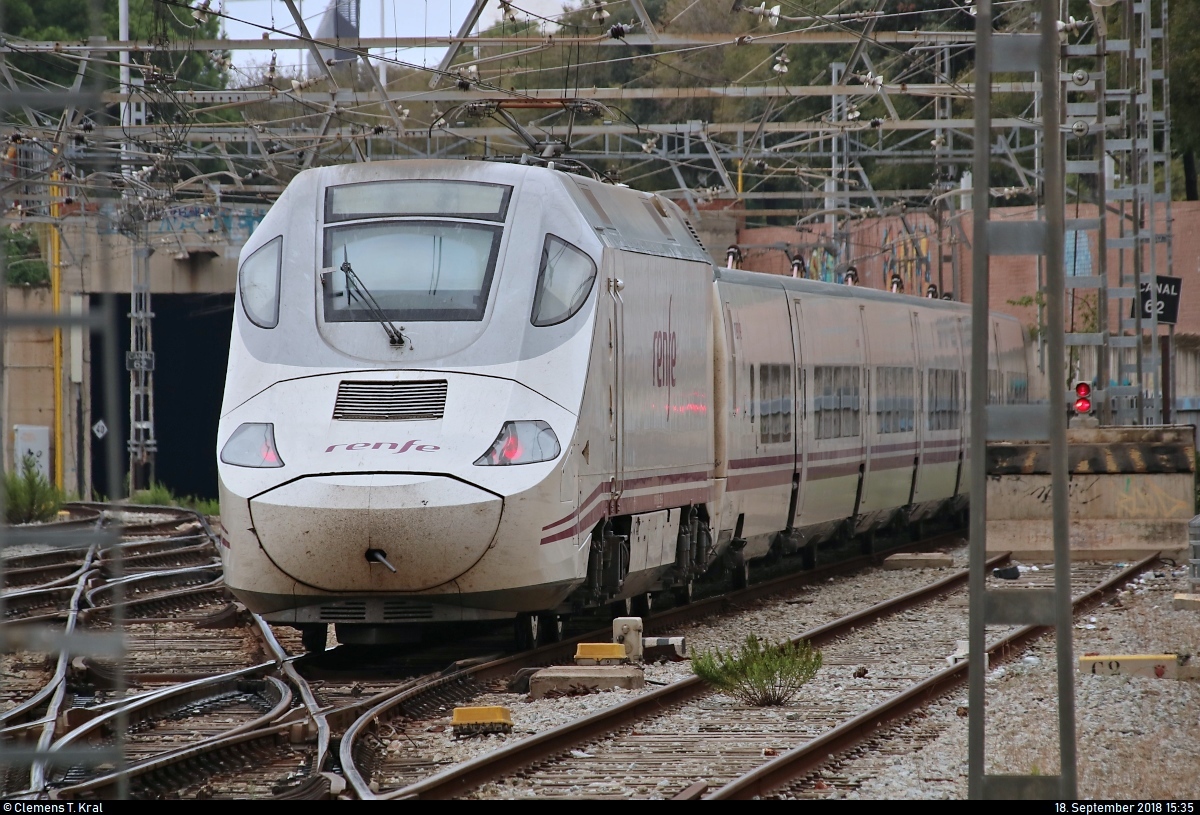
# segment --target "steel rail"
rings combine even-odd
[[[67,669],[67,651],[61,651],[58,655],[58,660],[54,674],[48,683],[30,699],[6,711],[0,712],[0,725],[10,726],[14,723],[20,723],[22,718],[38,708],[63,684]],[[80,577],[76,592],[76,597],[81,597],[87,581],[94,570],[89,569]],[[70,634],[74,629],[76,614],[68,611],[63,634]],[[95,553],[91,551],[85,561],[90,564]]]
[[[126,592],[138,591],[145,594],[145,587],[150,585],[150,591],[170,590],[184,586],[198,587],[221,584],[224,580],[220,566],[210,565],[201,565],[175,569],[159,570],[135,574],[118,580],[107,582],[88,591],[86,597],[89,606],[96,607],[109,604],[104,602],[102,595],[110,592],[119,587],[123,587]],[[191,583],[185,582],[192,578],[196,580]],[[138,599],[148,599],[147,595]]]
[[[48,720],[36,742],[35,749],[40,752],[47,751],[53,739],[60,709],[66,693],[67,686],[66,677],[71,655],[65,647],[59,653],[54,677],[48,687],[53,689],[48,701],[45,716]],[[64,627],[64,633],[69,634],[73,633],[79,618],[80,604],[86,591],[91,572],[90,571],[81,576],[71,601],[69,612]],[[30,789],[41,790],[45,785],[46,760],[42,759],[33,763],[30,772]],[[85,566],[90,564],[96,556],[98,547],[92,547],[85,561]]]
[[[373,794],[367,786],[353,783],[347,766],[347,779],[360,797],[389,800],[402,798],[447,799],[461,795],[491,780],[561,753],[581,743],[693,699],[708,692],[709,688],[698,676],[692,676],[544,732],[510,744],[500,749],[455,766],[422,781],[382,794]],[[968,581],[969,570],[961,570],[947,577],[808,630],[792,638],[792,642],[807,641],[814,646],[819,646],[845,634],[854,628],[923,603],[934,597],[957,590]],[[1004,553],[991,558],[989,566],[1007,561],[1010,554]],[[344,739],[343,756],[347,752]]]
[[[352,760],[355,739],[375,717],[424,693],[434,692],[452,685],[472,681],[480,683],[510,675],[520,668],[566,662],[572,658],[579,643],[610,639],[611,630],[600,629],[527,651],[471,666],[459,671],[448,671],[415,687],[406,685],[380,695],[381,701],[347,727],[340,744],[340,759],[346,781],[360,797],[376,797]],[[783,575],[753,584],[743,589],[695,601],[691,603],[655,613],[644,619],[644,634],[668,631],[683,623],[727,612],[737,605],[791,592],[804,586],[823,582],[832,577],[852,572],[878,562],[890,554],[917,549],[927,549],[960,537],[958,531],[950,531],[884,551],[861,555],[811,569]]]
[[[138,719],[145,721],[179,709],[188,704],[210,698],[218,694],[237,689],[239,683],[251,678],[257,672],[275,667],[273,662],[258,666],[164,689],[146,697],[142,697],[131,704],[119,707],[78,726],[52,744],[50,751],[60,751],[112,724],[124,712],[131,720],[135,720],[133,714],[139,714]],[[267,676],[262,679],[272,687],[278,699],[267,712],[252,720],[225,731],[219,739],[266,727],[281,717],[290,709],[293,699],[292,689],[277,677]]]
[[[21,586],[11,585],[11,578],[18,576],[24,576],[38,572],[71,567],[72,563],[58,563],[34,567],[18,569],[6,569],[4,573],[6,583],[0,590],[6,591],[6,598],[11,597],[23,592],[56,588],[74,583],[88,570],[85,566],[80,565],[67,575],[40,583]]]
[[[157,772],[204,755],[262,740],[275,741],[283,732],[290,732],[296,723],[288,717],[294,697],[291,687],[276,677],[263,677],[280,690],[281,699],[269,713],[215,736],[176,750],[169,751],[105,775],[53,791],[52,798],[70,798],[83,794],[103,794],[132,779]],[[165,703],[179,705],[179,697],[199,697],[219,686],[275,669],[287,673],[291,659],[279,644],[268,624],[257,615],[251,615],[258,637],[266,647],[271,657],[270,661],[223,674],[200,678],[146,695],[132,705],[118,706],[66,735],[51,749],[66,749],[70,744],[120,716],[150,708],[160,708]],[[306,682],[301,681],[297,686],[309,713],[314,700]]]
[[[326,716],[328,709],[321,706],[317,700],[308,681],[301,676],[294,666],[294,658],[289,657],[275,636],[269,624],[259,614],[252,614],[260,637],[274,656],[281,670],[293,684],[299,692],[308,720],[316,731],[317,751],[313,764],[313,775],[323,772],[328,756],[331,742],[331,728]]]
[[[76,798],[86,794],[90,797],[110,797],[123,781],[165,770],[182,763],[224,750],[251,749],[264,742],[273,743],[288,741],[293,724],[285,723],[235,735],[223,734],[215,739],[194,744],[158,756],[122,771],[112,772],[81,783],[50,791],[51,800]]]
[[[792,780],[818,768],[835,755],[857,746],[887,727],[961,685],[968,678],[969,660],[964,660],[939,672],[818,737],[785,753],[703,797],[707,800],[744,800],[763,796]],[[1161,553],[1156,553],[1123,570],[1075,599],[1072,606],[1076,614],[1089,607],[1158,560]],[[1005,661],[1030,642],[1053,630],[1053,626],[1024,626],[989,646],[986,651],[990,665]],[[698,790],[690,797],[701,798]]]

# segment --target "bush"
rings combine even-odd
[[[169,487],[159,482],[152,482],[148,489],[135,491],[130,497],[130,502],[134,504],[181,507],[193,510],[205,516],[214,516],[219,514],[219,501],[215,499],[209,499],[192,496],[176,497]]]
[[[19,227],[15,229],[10,228],[0,229],[0,249],[4,254],[6,262],[5,276],[7,285],[37,285],[48,283],[50,279],[48,265],[41,259],[38,238],[31,227]]]
[[[813,678],[822,665],[822,654],[804,640],[798,644],[787,642],[774,646],[764,644],[752,633],[739,651],[726,653],[718,649],[712,652],[702,652],[693,658],[693,669],[696,675],[717,689],[754,706],[777,706],[789,703],[804,684]]]
[[[18,524],[47,521],[55,518],[63,502],[63,494],[38,472],[36,461],[32,455],[26,455],[23,459],[20,474],[14,471],[5,475],[3,484],[5,520],[11,524]]]

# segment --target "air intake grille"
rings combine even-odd
[[[439,419],[443,417],[447,393],[447,382],[442,380],[415,382],[358,382],[344,381],[340,383],[333,415],[334,420],[387,421]]]
[[[353,621],[360,622],[366,620],[366,601],[346,601],[341,603],[324,605],[320,606],[320,621],[325,622],[346,622]]]
[[[384,600],[383,605],[383,622],[395,622],[419,620],[431,620],[433,616],[432,604],[401,600]]]

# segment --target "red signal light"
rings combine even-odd
[[[1077,381],[1074,385],[1074,392],[1077,398],[1074,402],[1073,406],[1075,413],[1081,415],[1090,413],[1093,407],[1092,398],[1092,384],[1087,381]]]

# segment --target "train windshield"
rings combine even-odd
[[[346,259],[365,287],[370,291],[387,319],[406,321],[477,321],[483,318],[501,239],[501,226],[432,221],[373,222],[326,228],[322,277],[325,321],[333,322],[372,322],[378,318],[362,302],[347,293],[345,274],[338,269]]]

